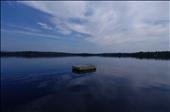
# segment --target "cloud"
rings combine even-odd
[[[30,31],[26,30],[28,31],[24,30],[20,30],[14,29],[16,30],[10,30],[12,31],[5,29],[1,29],[1,32],[7,32],[12,33],[25,35],[29,35],[30,37],[35,36],[39,38],[39,37],[41,38],[48,39],[52,39],[57,40],[60,38],[58,36],[54,35],[41,33],[39,32]]]
[[[52,30],[52,27],[51,27],[45,23],[40,22],[36,23],[39,25],[44,29],[48,30]]]
[[[32,32],[41,32],[41,30],[39,29],[34,28],[26,26],[22,26],[11,24],[6,24],[6,26],[11,28],[14,29],[22,30]]]
[[[67,1],[62,2],[60,1],[35,1],[37,2],[31,1],[21,1],[21,3],[36,9],[49,14],[53,16],[48,20],[53,23],[60,32],[67,35],[71,34],[72,31],[78,32],[89,35],[89,38],[84,39],[88,41],[98,45],[105,46],[113,46],[127,44],[131,44],[136,42],[139,43],[143,43],[143,47],[148,41],[151,43],[155,42],[159,43],[159,41],[165,40],[169,40],[169,2],[137,2],[133,1],[121,2],[110,1],[104,2],[105,1],[100,2],[94,1],[93,2],[87,1],[71,1],[73,2]],[[39,23],[41,27],[49,29],[48,25],[43,23]]]
[[[86,2],[80,1],[71,1],[73,2],[65,1],[52,1],[48,2],[44,1],[19,1],[19,2],[34,8],[44,12],[52,15],[57,17],[58,16],[64,19],[65,18],[74,17],[78,17],[82,16],[83,18],[84,14],[83,14],[86,10],[84,8],[86,4],[84,3]]]

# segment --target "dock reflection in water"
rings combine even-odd
[[[92,69],[83,71],[79,71],[74,69],[72,69],[72,72],[75,73],[80,74],[91,73],[96,72],[96,69]]]

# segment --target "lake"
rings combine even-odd
[[[117,58],[95,57],[58,57],[56,58],[1,58],[1,89],[2,97],[1,102],[3,112],[170,112],[170,60],[150,60],[146,59],[124,58]],[[93,64],[96,66],[97,70],[94,72],[82,74],[79,74],[72,72],[72,65],[81,65],[83,64]]]

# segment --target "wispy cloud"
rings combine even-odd
[[[27,31],[32,32],[41,32],[41,30],[36,28],[25,26],[18,25],[10,24],[8,24],[4,25],[13,29],[15,29]]]
[[[48,30],[52,30],[52,27],[51,27],[45,23],[39,22],[36,24],[40,25],[41,28]]]
[[[29,31],[21,30],[16,30],[16,29],[11,31],[6,29],[1,29],[1,33],[2,32],[14,33],[17,34],[28,35],[28,37],[37,37],[43,39],[43,38],[46,39],[52,39],[56,40],[57,39],[58,41],[59,37],[56,35],[46,34],[42,33]]]
[[[146,42],[150,41],[150,43],[154,42],[158,42],[164,40],[169,40],[169,20],[169,6],[168,2],[134,2],[136,1],[130,2],[131,1],[125,2],[116,2],[112,1],[102,2],[75,1],[71,2],[67,1],[62,2],[60,1],[49,1],[51,2],[43,1],[36,1],[38,2],[30,1],[22,1],[21,3],[49,14],[53,16],[48,20],[51,22],[58,28],[61,33],[69,35],[72,31],[80,32],[81,33],[88,34],[91,38],[84,38],[88,41],[100,45],[108,46],[108,45],[127,44],[127,43],[131,44],[135,42],[142,42],[144,46]],[[50,29],[47,24],[39,23],[43,28]]]

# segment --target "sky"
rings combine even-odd
[[[96,53],[105,52],[127,52],[150,51],[165,51],[170,50],[170,33],[170,21],[169,17],[170,13],[170,1],[164,1],[160,2],[152,1],[107,1],[44,1],[2,1],[1,4],[1,51],[46,51],[67,52],[71,52],[75,53],[80,52]]]

